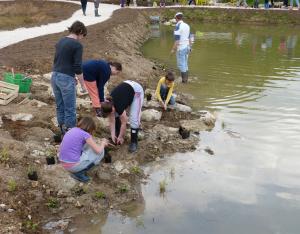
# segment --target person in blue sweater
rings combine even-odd
[[[110,78],[111,75],[118,75],[122,70],[122,65],[117,62],[110,62],[103,60],[88,60],[83,63],[82,67],[83,71],[83,76],[85,85],[87,89],[92,102],[92,105],[96,112],[96,115],[100,117],[102,116],[101,107],[101,103],[105,101],[104,96],[104,87],[106,83]]]

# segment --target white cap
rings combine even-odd
[[[184,16],[183,15],[183,13],[182,12],[178,12],[175,14],[175,18],[180,15]]]

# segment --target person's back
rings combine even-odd
[[[84,80],[89,81],[93,81],[101,79],[103,83],[106,83],[109,78],[110,78],[111,72],[110,66],[108,62],[104,60],[88,60],[82,63]]]
[[[190,28],[190,26],[186,23],[182,21],[179,21],[176,26],[175,31],[175,38],[178,35],[180,37],[179,40],[179,45],[178,50],[183,49],[188,46],[189,46]]]
[[[63,37],[56,45],[56,51],[54,59],[53,67],[53,71],[58,72],[69,75],[73,77],[77,74],[81,74],[81,60],[83,47],[82,47],[81,43],[76,40],[72,38],[67,37]]]

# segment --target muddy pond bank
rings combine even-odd
[[[133,201],[143,203],[143,199],[140,189],[140,185],[147,177],[140,168],[141,164],[148,161],[158,160],[167,153],[182,152],[193,150],[199,139],[198,135],[200,131],[213,128],[214,118],[208,113],[203,112],[193,113],[189,107],[179,104],[177,109],[162,113],[155,101],[146,101],[143,110],[143,121],[138,153],[133,155],[127,154],[128,136],[124,145],[110,150],[112,157],[112,164],[103,164],[91,172],[92,182],[88,184],[82,184],[77,182],[68,175],[59,164],[47,165],[45,160],[50,156],[56,156],[58,147],[52,140],[53,132],[57,131],[55,120],[55,110],[54,101],[50,88],[50,75],[45,73],[51,71],[55,42],[66,33],[61,33],[24,41],[1,50],[1,73],[7,70],[7,66],[12,66],[19,72],[30,74],[33,80],[30,94],[21,95],[7,106],[1,106],[0,137],[0,165],[1,183],[0,190],[3,195],[0,200],[2,217],[0,221],[1,229],[4,233],[53,232],[57,230],[66,230],[74,217],[82,214],[105,213],[111,209],[118,209],[123,205]],[[127,9],[115,13],[111,19],[101,24],[89,27],[89,37],[83,42],[85,47],[85,58],[103,58],[117,60],[123,64],[124,72],[120,77],[112,77],[108,89],[124,79],[131,79],[139,81],[148,92],[153,92],[154,85],[162,72],[158,66],[142,57],[139,48],[149,35],[147,24],[148,16],[133,10]],[[77,99],[79,117],[85,115],[95,115],[92,111],[88,97],[81,97]],[[97,137],[109,137],[107,120],[95,119],[98,124]],[[191,132],[191,136],[184,140],[179,133],[179,125]],[[37,171],[38,181],[28,180],[27,175],[32,170]],[[186,104],[188,99],[183,95],[179,95],[180,103]]]
[[[117,149],[112,149],[113,164],[102,164],[100,168],[92,171],[93,182],[84,186],[75,181],[58,165],[46,165],[46,155],[56,152],[57,148],[51,140],[53,132],[57,130],[55,125],[52,121],[55,116],[54,100],[49,91],[49,75],[41,75],[49,72],[51,68],[54,50],[54,43],[66,33],[60,33],[25,41],[1,50],[0,63],[4,66],[13,66],[19,71],[31,74],[33,78],[32,95],[28,98],[21,96],[7,107],[1,107],[1,162],[0,167],[1,179],[1,210],[3,217],[0,224],[5,232],[41,232],[67,229],[68,225],[76,215],[105,212],[110,209],[119,209],[121,205],[137,201],[143,204],[143,198],[140,191],[140,183],[145,181],[147,177],[138,165],[147,161],[159,160],[166,153],[182,152],[193,150],[199,139],[194,133],[189,139],[182,139],[178,132],[179,125],[183,125],[187,128],[194,129],[199,126],[196,132],[210,128],[214,125],[206,120],[210,118],[203,113],[196,113],[173,110],[163,113],[160,121],[148,113],[143,123],[138,155],[127,155],[127,144]],[[125,69],[121,77],[112,77],[108,89],[112,87],[123,79],[132,79],[141,82],[148,92],[153,92],[154,85],[159,77],[163,72],[160,66],[144,58],[138,49],[149,36],[149,30],[147,26],[150,14],[157,14],[157,11],[147,10],[140,11],[128,9],[123,9],[116,12],[111,19],[101,24],[89,27],[89,35],[83,42],[85,46],[85,58],[99,58],[113,59],[122,62]],[[83,97],[78,100],[79,115],[92,114],[88,98]],[[27,170],[32,165],[37,169],[39,177],[38,182],[32,182],[27,179]],[[99,125],[97,137],[108,137],[107,121],[97,121]],[[152,114],[160,110],[154,102],[145,102],[144,110],[150,110]],[[26,113],[29,121],[13,121],[20,117],[19,113]],[[188,102],[188,97],[183,95],[179,98],[183,104]],[[170,17],[174,15],[175,10],[170,10]]]

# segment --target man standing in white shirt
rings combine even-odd
[[[172,49],[171,52],[172,53],[176,52],[177,66],[180,70],[182,79],[182,83],[187,83],[188,79],[188,53],[189,55],[191,49],[190,44],[191,46],[190,35],[190,26],[184,22],[183,21],[183,12],[179,12],[175,14],[176,24],[174,32],[175,41]]]

